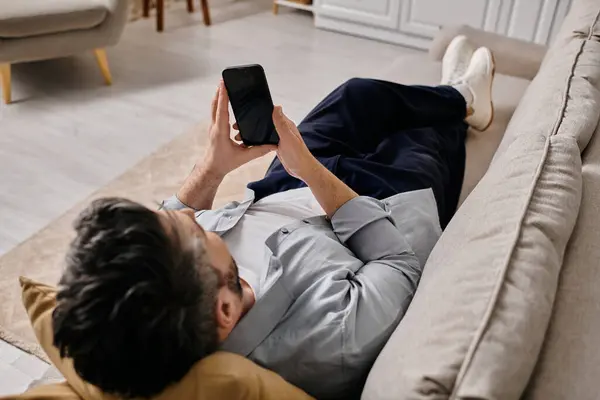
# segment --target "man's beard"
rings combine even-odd
[[[234,260],[231,264],[230,270],[227,275],[226,280],[227,287],[241,298],[243,295],[243,291],[239,275],[239,270],[237,265]]]

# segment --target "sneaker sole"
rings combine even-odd
[[[494,103],[492,99],[492,91],[493,83],[495,75],[496,65],[495,58],[493,52],[490,51],[490,52],[492,59],[492,63],[493,65],[491,75],[492,75],[492,79],[490,81],[490,87],[489,85],[490,94],[491,100],[490,98],[491,108],[491,115],[490,119],[488,123],[484,128],[480,129],[474,128],[480,132],[483,132],[487,130],[491,125],[493,123],[495,111],[494,110]]]

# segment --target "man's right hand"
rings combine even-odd
[[[212,117],[209,132],[209,141],[204,158],[197,163],[177,194],[178,199],[186,205],[197,210],[206,210],[211,209],[217,190],[223,179],[228,173],[251,161],[277,149],[277,146],[269,145],[247,147],[231,139],[229,108],[228,109],[229,99],[223,82],[221,80],[211,104],[211,113]]]
[[[229,108],[229,98],[223,82],[221,80],[211,105],[211,113],[212,117],[209,132],[209,142],[204,159],[197,164],[212,175],[223,177],[230,172],[251,161],[277,149],[275,145],[267,145],[248,147],[242,144],[237,143],[231,139],[231,134]]]

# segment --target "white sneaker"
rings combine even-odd
[[[442,76],[441,85],[452,85],[460,80],[460,79],[465,73],[468,67],[475,49],[472,44],[468,41],[467,37],[463,35],[459,35],[454,38],[448,46],[444,55],[442,62]]]
[[[485,47],[480,47],[474,53],[466,72],[460,79],[457,85],[466,86],[472,95],[472,101],[468,105],[473,112],[466,118],[466,122],[474,128],[480,131],[486,130],[492,122],[494,114],[492,99],[492,87],[495,70],[495,62],[491,51]]]

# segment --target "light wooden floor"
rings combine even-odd
[[[77,202],[177,135],[193,123],[207,119],[210,100],[223,68],[234,64],[259,63],[265,67],[274,99],[295,119],[299,119],[327,92],[346,79],[355,76],[378,76],[385,73],[395,59],[415,51],[391,45],[315,29],[310,15],[281,9],[279,17],[270,13],[271,0],[212,0],[214,25],[208,28],[203,25],[200,11],[189,16],[182,3],[173,5],[166,15],[166,33],[155,33],[153,20],[142,20],[129,24],[120,43],[107,51],[115,84],[105,88],[92,53],[69,58],[13,66],[13,105],[0,107],[0,254],[12,248],[64,212]]]
[[[0,108],[0,254],[9,250],[67,210],[77,202],[195,123],[208,118],[210,100],[224,66],[260,62],[265,68],[275,102],[281,104],[290,116],[298,120],[329,91],[344,80],[356,76],[383,77],[398,58],[414,52],[408,49],[314,29],[310,15],[282,9],[277,18],[270,13],[271,0],[211,0],[214,26],[207,28],[202,24],[201,13],[188,15],[182,4],[175,4],[167,13],[165,34],[156,34],[153,20],[143,20],[129,24],[120,43],[108,51],[114,82],[112,87],[104,87],[92,53],[70,58],[13,66],[14,104]],[[45,373],[45,367],[37,360],[0,341],[0,395],[21,391]]]

